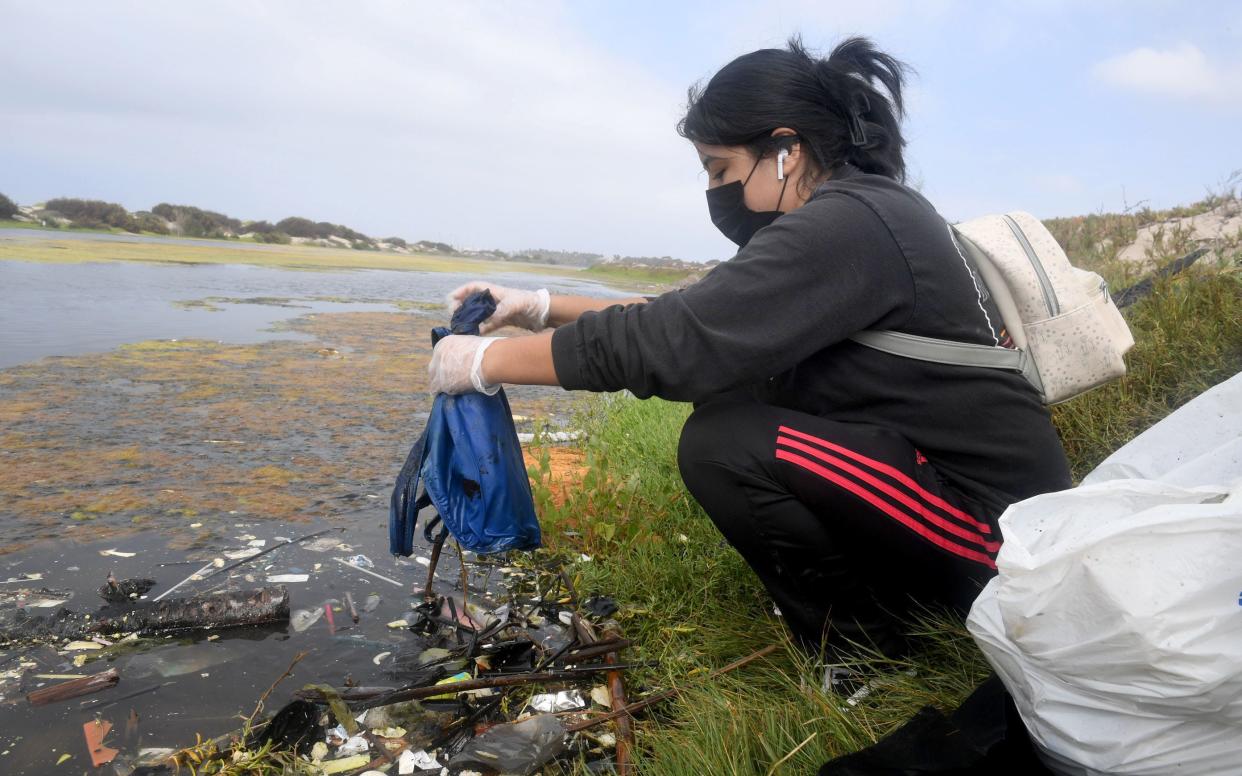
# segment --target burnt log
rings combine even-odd
[[[160,635],[198,629],[215,629],[288,622],[290,611],[288,590],[281,586],[246,591],[228,592],[155,602],[140,602],[124,607],[106,607],[94,613],[86,614],[61,609],[48,616],[32,616],[20,609],[0,623],[0,647],[19,642],[87,638],[94,635],[135,633],[142,636]]]

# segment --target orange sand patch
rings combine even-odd
[[[584,452],[578,449],[565,447],[552,447],[547,449],[551,471],[549,477],[548,485],[552,492],[554,504],[561,507],[567,499],[567,494],[581,482],[587,470]],[[539,453],[523,448],[524,459],[528,468],[539,468]]]

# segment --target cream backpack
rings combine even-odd
[[[1022,211],[985,216],[949,227],[957,248],[973,264],[999,310],[1014,348],[956,342],[889,331],[864,331],[850,338],[856,342],[893,355],[946,364],[999,368],[1021,373],[1037,388],[1046,404],[1060,403],[1126,374],[1123,356],[1135,342],[1106,285],[1100,275],[1072,266],[1060,245],[1038,219]]]

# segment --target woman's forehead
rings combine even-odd
[[[707,144],[696,141],[693,144],[702,163],[705,167],[713,161],[718,160],[728,160],[744,154],[744,151],[740,147]]]

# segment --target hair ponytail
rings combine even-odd
[[[715,74],[705,87],[691,87],[686,115],[678,125],[679,133],[690,140],[719,145],[744,145],[761,157],[777,146],[769,133],[779,127],[792,127],[821,173],[849,162],[863,171],[905,180],[904,145],[900,122],[904,114],[903,89],[908,68],[902,62],[878,50],[868,38],[851,37],[837,45],[826,59],[811,56],[796,35],[789,40],[787,49],[763,49],[738,57]]]

